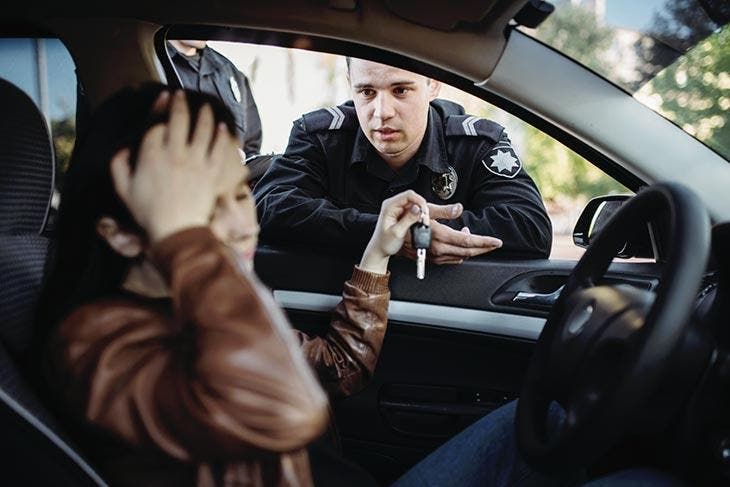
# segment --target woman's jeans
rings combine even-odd
[[[618,485],[623,486],[678,486],[683,484],[658,471],[649,469],[633,469],[618,472],[606,477],[588,481],[585,472],[581,470],[562,474],[547,474],[538,472],[530,468],[520,455],[516,444],[515,427],[516,400],[490,413],[450,440],[412,468],[394,483],[392,487],[411,487],[442,486],[467,487],[471,486],[490,487],[517,486],[579,486],[601,487]],[[563,418],[558,407],[548,413],[548,420],[556,429]]]

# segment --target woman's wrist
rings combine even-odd
[[[358,267],[362,270],[378,274],[386,274],[390,256],[377,251],[368,246],[364,252]]]

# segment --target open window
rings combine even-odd
[[[352,47],[309,37],[268,34],[245,31],[188,29],[179,27],[171,29],[167,35],[168,43],[158,42],[158,51],[173,83],[186,84],[186,74],[179,71],[182,62],[184,70],[197,69],[194,58],[183,56],[168,42],[174,38],[199,37],[218,38],[227,40],[208,40],[207,46],[229,59],[242,74],[249,88],[258,110],[262,135],[260,153],[264,155],[282,154],[286,149],[293,122],[304,114],[321,108],[339,105],[352,97],[346,74],[345,55],[350,52],[383,55],[374,49],[371,53],[360,47]],[[536,119],[530,123],[500,107],[510,108],[509,104],[495,97],[485,97],[483,91],[465,90],[465,82],[451,75],[444,80],[443,73],[434,72],[432,68],[408,61],[404,65],[444,81],[439,97],[462,105],[467,114],[496,121],[505,127],[517,154],[540,191],[552,223],[553,233],[552,259],[577,260],[584,250],[573,243],[573,230],[583,208],[593,198],[609,194],[634,194],[623,183],[541,129],[545,124]],[[237,86],[227,80],[213,92],[225,100],[241,97]],[[403,65],[399,58],[385,55],[395,65]]]

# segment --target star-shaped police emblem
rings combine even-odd
[[[522,167],[521,162],[510,145],[505,143],[502,143],[492,149],[487,156],[482,162],[485,168],[496,175],[508,178],[513,178],[518,174]],[[492,159],[488,163],[487,159]]]
[[[450,165],[448,167],[448,172],[433,175],[431,179],[432,189],[437,196],[443,200],[449,200],[455,193],[458,182],[458,176],[454,167]]]
[[[492,163],[490,166],[496,168],[497,171],[501,172],[505,171],[508,173],[510,173],[514,167],[518,167],[517,159],[513,157],[509,152],[505,152],[498,150],[496,155],[492,156],[491,155]]]

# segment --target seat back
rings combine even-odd
[[[106,485],[101,478],[72,445],[53,417],[42,405],[21,373],[17,359],[28,351],[33,331],[34,313],[41,290],[44,268],[52,242],[43,234],[48,218],[54,183],[54,158],[50,135],[44,118],[34,103],[26,94],[9,82],[0,79],[0,105],[3,109],[0,119],[0,455],[2,459],[4,479],[17,479],[21,485]]]
[[[37,300],[47,254],[49,241],[41,235],[47,221],[54,182],[54,160],[50,136],[44,120],[32,100],[16,87],[4,80],[0,80],[0,106],[4,107],[0,121],[0,320],[0,340],[14,356],[21,355],[29,344],[32,332],[33,311]]]

